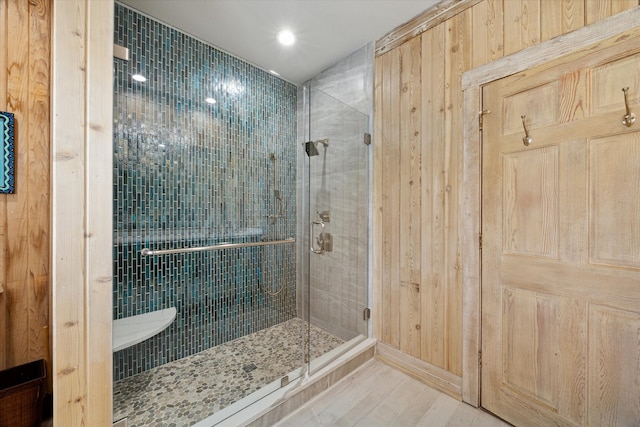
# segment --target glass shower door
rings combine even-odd
[[[368,302],[367,284],[368,280],[369,170],[369,147],[365,143],[365,134],[368,130],[368,116],[318,89],[307,87],[309,106],[309,139],[305,146],[308,162],[308,219],[309,223],[308,256],[308,292],[306,316],[308,323],[308,357],[311,373],[360,340],[367,336],[368,321],[364,315]]]

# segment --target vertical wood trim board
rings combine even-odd
[[[0,287],[2,287],[0,295],[0,342],[8,343],[7,294],[7,200],[8,196],[4,195],[0,195]],[[7,108],[7,80],[6,76],[7,64],[7,49],[4,47],[8,46],[8,31],[3,29],[8,28],[8,13],[6,0],[0,0],[0,43],[0,73],[2,73],[0,80],[0,108],[5,112]],[[4,369],[9,367],[7,362],[8,356],[8,344],[0,352],[0,369]]]
[[[382,110],[384,70],[385,70],[384,59],[380,58],[375,58],[374,63],[374,124],[373,147],[373,170],[381,171],[383,163],[382,138],[383,133]],[[381,173],[373,175],[373,185],[372,189],[373,197],[373,231],[372,242],[381,242],[383,235],[382,231],[383,219],[383,205],[382,183],[383,175]],[[378,337],[382,336],[383,332],[383,298],[372,298],[373,302],[372,329],[372,335]],[[384,270],[381,262],[373,262],[372,269],[373,277],[381,278]],[[374,244],[372,248],[373,254],[373,259],[378,261],[383,260],[382,247]],[[382,295],[382,280],[373,281],[373,295]]]
[[[51,6],[49,0],[36,1],[29,2],[29,37],[30,41],[29,60],[29,109],[30,113],[28,138],[29,142],[28,220],[29,228],[28,242],[29,336],[29,347],[30,357],[36,354],[44,354],[46,361],[50,363],[49,348],[49,276],[49,265],[50,169],[50,73],[51,41],[50,36]]]
[[[54,3],[53,26],[52,159],[52,229],[53,233],[52,260],[54,407],[55,425],[85,425],[106,426],[112,424],[111,311],[112,275],[111,269],[112,219],[111,193],[112,149],[112,59],[113,1],[68,0]]]
[[[85,126],[86,144],[86,159],[85,174],[86,178],[85,203],[87,214],[85,221],[86,232],[87,282],[87,330],[88,334],[87,353],[89,363],[88,394],[92,398],[88,403],[89,425],[98,425],[103,422],[111,424],[113,412],[111,402],[104,404],[104,396],[112,396],[112,315],[113,263],[112,258],[113,214],[112,210],[113,174],[113,43],[104,48],[105,40],[113,40],[113,19],[104,19],[114,16],[114,1],[95,2],[87,1],[89,7],[88,16],[87,93],[87,118]]]
[[[439,219],[442,215],[440,202],[442,191],[440,175],[433,173],[433,168],[437,167],[444,135],[445,111],[445,81],[444,77],[445,63],[444,41],[445,37],[445,24],[443,23],[425,32],[422,37],[422,53],[429,52],[433,66],[422,66],[422,125],[421,134],[423,167],[421,172],[422,200],[422,220],[421,251],[422,257],[420,277],[421,291],[421,353],[420,358],[435,365],[437,360],[442,365],[443,354],[442,335],[444,328],[444,313],[438,303],[442,298],[442,285],[439,274],[441,270],[440,259]]]
[[[421,153],[420,135],[421,127],[421,116],[419,108],[421,101],[421,42],[417,37],[400,47],[401,74],[400,72],[400,163],[407,166],[400,170],[400,230],[399,234],[400,260],[400,306],[407,310],[406,316],[400,316],[400,349],[413,356],[419,356],[421,351],[419,330],[420,314],[421,213],[421,192],[420,187]]]
[[[394,37],[381,39],[377,44],[375,114],[377,139],[374,154],[375,229],[374,234],[374,301],[376,305],[374,336],[385,344],[462,378],[462,393],[464,401],[477,405],[479,401],[478,383],[479,315],[479,273],[480,191],[478,117],[480,98],[478,86],[511,68],[525,66],[545,55],[556,55],[576,49],[568,41],[575,34],[584,34],[593,41],[609,26],[635,19],[637,26],[638,0],[616,2],[615,6],[608,0],[565,0],[554,2],[543,0],[485,0],[456,3],[456,13],[437,21],[422,15],[426,22],[414,21],[418,36],[390,45],[390,39],[399,40],[406,27],[400,28]],[[607,21],[595,27],[584,28],[588,23]],[[417,45],[420,67],[416,66]]]
[[[29,53],[29,16],[28,3],[21,1],[8,1],[9,31],[14,39],[7,45],[7,109],[15,114],[15,146],[14,157],[16,174],[14,178],[16,193],[6,196],[7,210],[7,245],[8,249],[7,270],[7,288],[8,340],[14,345],[9,354],[9,364],[13,366],[23,363],[29,359],[29,291],[24,292],[28,284],[28,268],[29,256],[27,243],[29,234],[28,211],[28,174],[19,172],[23,167],[28,170],[29,158],[28,138],[29,134],[29,77],[25,78],[28,72]]]
[[[400,344],[400,256],[400,181],[400,168],[395,167],[400,161],[400,71],[401,67],[400,56],[400,50],[395,50],[390,53],[389,74],[390,87],[389,105],[387,109],[389,125],[385,127],[387,131],[383,140],[385,152],[384,157],[383,192],[387,208],[385,218],[390,219],[390,227],[383,229],[385,246],[385,257],[387,276],[388,305],[385,309],[384,325],[388,326],[386,338],[397,348]]]
[[[14,0],[0,0],[0,110],[15,113],[15,194],[0,194],[0,284],[3,289],[0,298],[0,370],[43,358],[50,369],[49,336],[49,218],[50,206],[49,199],[50,81],[50,27],[51,13],[49,0],[34,0],[29,2]]]

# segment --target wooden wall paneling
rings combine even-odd
[[[477,67],[502,57],[504,52],[503,35],[503,3],[499,0],[486,0],[471,8],[472,17],[473,45],[471,50],[472,56],[472,67]]]
[[[386,81],[385,90],[385,105],[383,105],[384,122],[383,143],[383,197],[384,209],[383,244],[383,257],[385,268],[385,273],[383,277],[383,284],[385,291],[383,317],[384,315],[383,341],[398,349],[400,345],[399,331],[400,305],[399,291],[400,283],[400,243],[399,239],[400,191],[400,171],[398,167],[400,156],[399,138],[400,90],[400,50],[394,50],[388,54],[385,70]]]
[[[114,1],[86,1],[89,8],[88,19],[88,50],[90,54],[87,59],[86,128],[87,165],[85,172],[87,178],[85,200],[85,206],[87,211],[86,228],[84,235],[88,264],[86,268],[87,279],[87,334],[85,340],[87,348],[88,380],[87,394],[91,397],[87,403],[88,425],[111,424],[113,413],[111,399],[105,404],[104,396],[113,396],[112,383],[112,292],[113,286],[112,255],[113,206],[111,197],[105,197],[112,194],[113,148],[112,142],[113,128],[113,89],[111,83],[113,79],[113,20],[103,18],[114,16]]]
[[[468,9],[450,20],[450,26],[447,35],[445,52],[449,52],[446,70],[445,69],[446,80],[449,84],[451,112],[450,119],[445,121],[447,127],[445,140],[447,145],[445,163],[445,238],[446,298],[445,302],[446,312],[446,328],[447,350],[446,369],[457,375],[461,375],[462,343],[462,264],[460,243],[459,194],[462,182],[463,118],[463,102],[461,80],[463,73],[472,67],[472,11]]]
[[[7,52],[6,47],[8,44],[9,35],[7,30],[8,26],[8,0],[0,0],[0,26],[3,30],[0,33],[0,52],[0,106],[3,110],[1,111],[6,111],[7,95]],[[2,203],[6,205],[5,195],[1,195],[2,199]]]
[[[56,425],[65,426],[70,425],[110,426],[112,422],[111,319],[111,200],[103,195],[111,193],[112,69],[112,42],[113,20],[104,18],[113,16],[113,1],[68,0],[53,3],[53,59],[52,63],[53,103],[52,154],[53,158],[52,207],[53,227],[52,231],[53,323],[54,357],[54,409]]]
[[[408,22],[393,30],[385,35],[376,42],[375,49],[376,55],[381,55],[401,45],[411,39],[440,24],[445,22],[462,11],[479,3],[484,0],[442,0]]]
[[[384,271],[383,245],[384,209],[382,190],[383,182],[382,170],[383,166],[383,122],[384,116],[382,107],[384,102],[383,91],[385,73],[385,59],[389,56],[379,56],[374,59],[374,123],[373,146],[373,194],[373,240],[373,263],[372,267],[373,279],[373,303],[372,325],[373,329],[373,337],[381,341],[383,337],[383,297],[383,286],[382,279]]]
[[[388,143],[390,128],[389,113],[391,101],[390,90],[390,61],[391,55],[383,55],[378,62],[381,67],[378,71],[382,76],[383,86],[381,89],[382,95],[381,103],[379,106],[382,125],[381,126],[382,131],[379,137],[380,151],[380,180],[381,184],[379,190],[381,205],[381,210],[380,214],[381,220],[380,224],[381,228],[380,233],[381,239],[379,243],[380,253],[381,274],[379,278],[382,290],[381,307],[380,315],[381,319],[380,339],[384,342],[389,342],[392,334],[392,325],[389,321],[390,277],[390,273],[391,263],[387,237],[389,233],[388,228],[388,190],[385,184],[386,175],[385,168],[391,166],[388,157]]]
[[[463,327],[462,344],[462,400],[477,407],[480,402],[480,388],[478,361],[478,356],[480,349],[481,326],[480,317],[480,276],[481,272],[479,238],[481,231],[480,213],[481,195],[481,172],[480,168],[481,148],[478,114],[482,109],[480,87],[467,88],[463,93],[463,118],[464,122],[462,179],[460,195],[461,217],[461,250],[463,262],[463,295],[462,318]]]
[[[585,20],[587,25],[591,24],[606,18],[611,15],[611,2],[617,0],[585,0]]]
[[[464,74],[462,80],[462,90],[467,90],[535,66],[554,58],[570,54],[580,49],[597,43],[638,25],[640,21],[640,8],[636,7],[619,14],[618,16],[612,17],[549,41],[543,46],[537,45],[516,53],[506,59],[495,61],[469,71]]]
[[[472,61],[473,67],[475,67],[483,65],[490,61],[489,30],[490,30],[489,19],[489,1],[483,1],[472,8],[472,27],[474,35],[472,54]]]
[[[400,47],[400,155],[400,188],[400,305],[403,309],[400,314],[400,350],[415,357],[420,357],[421,347],[420,316],[421,226],[421,151],[422,147],[420,143],[421,118],[421,41],[418,36]]]
[[[505,56],[521,50],[527,47],[540,43],[540,2],[545,0],[508,0],[504,2],[504,46]]]
[[[640,5],[640,0],[622,0],[620,1],[613,1],[611,4],[611,16],[615,15],[630,9],[639,5]]]
[[[80,233],[84,218],[84,166],[85,114],[83,97],[86,91],[85,72],[85,48],[87,5],[82,1],[54,2],[52,92],[52,103],[54,112],[52,149],[53,163],[52,204],[53,226],[52,233],[53,325],[54,411],[56,425],[86,425],[87,388],[86,381],[88,374],[86,347],[86,329],[85,310],[87,297],[84,285],[85,269],[84,239]],[[75,94],[64,98],[60,94]],[[57,351],[63,347],[67,351]]]
[[[541,1],[540,5],[541,21],[541,42],[545,41],[560,35],[579,29],[585,25],[585,0],[562,0],[558,1]]]
[[[444,299],[442,257],[443,235],[441,223],[444,216],[442,174],[443,143],[445,135],[446,104],[445,95],[445,24],[441,24],[422,34],[422,94],[423,98],[422,137],[422,184],[423,188],[422,211],[423,224],[422,229],[421,316],[422,333],[421,350],[421,359],[433,365],[444,368],[444,314]]]
[[[48,239],[49,221],[48,201],[49,187],[49,78],[50,14],[48,1],[26,1],[4,0],[0,2],[0,82],[1,109],[15,114],[15,154],[16,190],[14,194],[0,195],[0,283],[4,291],[0,296],[0,342],[4,343],[0,352],[0,368],[6,368],[42,358],[50,364],[48,337],[48,265],[49,243]]]
[[[637,6],[639,4],[638,0],[585,0],[585,16],[586,24],[589,25]]]
[[[389,118],[390,126],[392,130],[387,141],[387,167],[385,167],[385,183],[387,187],[387,197],[388,227],[389,233],[386,237],[388,244],[388,259],[391,263],[389,284],[390,288],[390,294],[388,310],[391,329],[391,336],[390,343],[396,348],[400,348],[400,316],[401,312],[400,299],[400,170],[398,166],[400,162],[400,68],[400,50],[394,50],[390,55],[390,99]]]
[[[2,287],[2,292],[0,292],[0,342],[7,343],[8,338],[7,334],[8,330],[7,313],[7,267],[6,263],[7,257],[7,203],[8,195],[1,194],[0,197],[0,287]],[[4,30],[0,31],[0,109],[6,112],[7,90],[7,49],[5,48],[8,44],[8,32]],[[0,28],[5,30],[8,25],[7,0],[0,0]],[[8,367],[8,346],[4,345],[0,350],[0,369],[4,369]]]
[[[7,345],[9,366],[15,366],[29,361],[29,292],[27,288],[28,266],[28,173],[29,169],[28,154],[29,118],[29,81],[27,77],[29,70],[29,3],[21,0],[8,0],[8,32],[13,40],[7,45],[7,110],[14,113],[15,123],[15,193],[7,196],[7,282],[6,297],[8,324],[8,338]]]
[[[590,0],[565,0],[554,2],[539,0],[485,0],[467,3],[466,13],[458,11],[439,25],[432,21],[418,29],[422,39],[421,208],[420,358],[425,362],[458,374],[464,372],[463,393],[465,401],[478,404],[477,368],[479,297],[479,255],[478,243],[479,223],[479,154],[477,148],[468,144],[479,143],[478,136],[468,137],[469,133],[476,133],[478,116],[480,97],[479,91],[466,92],[463,103],[463,89],[469,89],[469,76],[485,82],[491,81],[491,76],[506,75],[512,61],[519,61],[518,68],[541,61],[538,56],[552,57],[568,53],[575,48],[564,42],[562,32],[580,33],[585,15],[589,15]],[[402,106],[395,110],[399,67],[404,64],[388,55],[408,49],[406,44],[381,56],[378,65],[384,68],[378,91],[382,122],[377,133],[385,135],[381,150],[382,156],[374,172],[380,185],[383,263],[377,273],[384,314],[380,320],[381,340],[396,349],[400,340],[404,351],[404,319],[400,331],[394,315],[411,311],[408,297],[401,297],[399,309],[394,307],[397,296],[396,268],[400,265],[403,281],[408,258],[393,257],[395,248],[394,233],[411,222],[413,212],[408,189],[403,187],[411,168],[410,157],[402,150],[400,156],[386,143],[406,130],[405,115],[393,111],[406,111],[405,97],[401,97]],[[394,173],[391,169],[402,170],[402,194],[399,201],[392,196]],[[411,243],[404,227],[398,251],[403,256],[412,249],[406,247],[405,241]],[[625,1],[617,3],[618,8],[637,6],[637,1]],[[543,38],[550,40],[544,51],[536,49]],[[391,45],[380,39],[378,54]],[[479,77],[474,71],[460,75],[475,66],[485,74]],[[615,8],[594,1],[611,14]],[[516,55],[503,62],[499,59],[508,54]],[[592,37],[604,27],[589,30]],[[468,135],[463,138],[463,128]]]
[[[50,106],[49,102],[50,86],[50,0],[31,0],[29,4],[29,37],[30,43],[29,56],[29,122],[28,141],[22,141],[28,143],[28,240],[27,244],[28,256],[28,275],[25,282],[29,304],[29,360],[44,358],[50,370],[49,339],[48,327],[49,321],[49,227],[50,205],[49,201],[50,181],[49,155],[50,145]]]
[[[16,113],[16,194],[0,195],[0,284],[3,288],[0,298],[0,342],[5,343],[0,350],[0,369],[43,358],[50,362],[47,337],[48,314],[48,207],[49,87],[48,71],[49,61],[48,51],[50,42],[48,27],[49,17],[48,3],[1,0],[0,5],[0,100],[0,109]],[[43,185],[34,185],[33,175],[46,177]],[[43,266],[42,274],[34,274],[33,265]],[[36,195],[45,199],[44,206],[34,202]],[[39,219],[34,221],[34,211]]]

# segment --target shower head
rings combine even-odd
[[[319,155],[319,152],[316,145],[313,141],[309,141],[309,142],[304,143],[305,149],[306,152],[309,157]]]
[[[317,147],[319,143],[320,144],[325,145],[323,146],[328,147],[329,143],[328,139],[322,139],[324,140],[311,141],[304,143],[305,149],[306,152],[309,157],[319,155],[319,152]]]

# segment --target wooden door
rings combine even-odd
[[[640,426],[640,39],[623,37],[495,82],[483,88],[483,108],[492,112],[484,117],[482,171],[482,367],[481,400],[485,408],[515,425],[548,425]],[[629,128],[621,123],[625,110],[623,87],[628,87],[629,109],[639,117]],[[524,142],[523,114],[532,142],[526,147]]]

